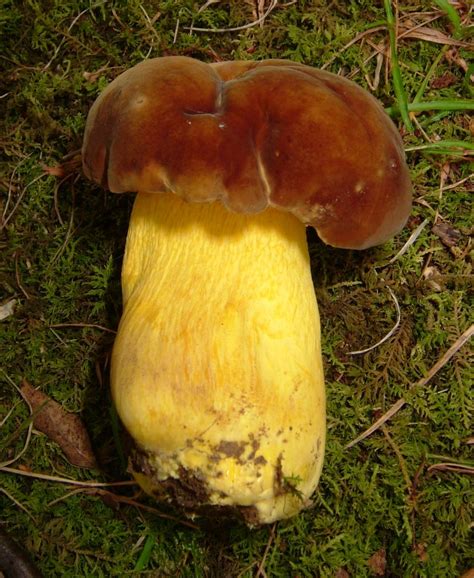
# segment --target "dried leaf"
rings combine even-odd
[[[343,568],[339,568],[336,572],[334,576],[334,578],[350,578],[350,576],[348,572]]]
[[[385,548],[382,548],[376,552],[370,557],[368,561],[368,565],[373,574],[377,576],[384,576],[386,568],[386,553]]]
[[[422,40],[429,42],[460,47],[468,47],[471,45],[467,42],[456,40],[440,31],[427,26],[423,26],[408,28],[401,26],[399,29],[399,38],[413,38]]]
[[[452,72],[446,71],[445,73],[438,77],[434,79],[431,83],[432,88],[439,89],[449,87],[457,83],[457,78]]]
[[[466,571],[466,572],[462,574],[461,578],[474,578],[474,568],[472,568]]]
[[[53,441],[59,445],[70,463],[78,467],[91,468],[98,467],[92,450],[88,434],[82,421],[78,416],[65,411],[61,405],[45,394],[31,386],[28,382],[23,381],[21,388],[22,394],[32,407],[34,427],[45,434]]]
[[[17,299],[12,299],[1,305],[0,306],[0,321],[5,319],[12,315],[13,315],[15,307],[17,303]]]
[[[452,227],[447,223],[440,223],[432,226],[432,232],[439,237],[442,243],[448,247],[452,247],[456,245],[462,237],[462,235],[460,231]]]

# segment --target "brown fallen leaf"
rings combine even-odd
[[[334,576],[334,578],[350,578],[350,576],[348,572],[343,568],[339,568],[336,572]]]
[[[469,49],[470,45],[468,42],[457,40],[441,32],[428,26],[419,26],[408,28],[401,26],[399,28],[399,39],[404,38],[413,38],[439,44],[449,45],[455,47],[465,47]]]
[[[463,573],[462,576],[459,578],[474,578],[474,568],[472,568]]]
[[[385,548],[382,548],[376,552],[370,557],[368,561],[368,565],[372,573],[377,576],[384,576],[386,569],[386,553]]]
[[[454,74],[449,71],[447,71],[440,76],[435,78],[431,83],[431,88],[439,89],[449,87],[458,82],[457,78]]]
[[[88,434],[82,421],[77,415],[65,411],[60,404],[53,400],[47,395],[40,391],[24,380],[21,387],[21,391],[24,397],[30,403],[33,413],[33,424],[35,428],[42,432],[50,439],[59,445],[70,463],[76,466],[86,468],[97,468],[97,463],[91,445]]]
[[[432,232],[439,237],[442,243],[448,247],[452,247],[456,245],[462,237],[462,235],[460,231],[452,227],[447,223],[440,223],[432,226]]]

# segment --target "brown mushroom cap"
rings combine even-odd
[[[185,57],[163,57],[142,62],[115,79],[97,99],[88,115],[83,150],[83,165],[86,176],[115,192],[135,191],[146,192],[172,191],[188,201],[205,202],[220,200],[232,211],[254,213],[271,206],[291,212],[307,225],[313,226],[324,241],[337,247],[361,249],[384,242],[404,226],[411,207],[411,184],[398,131],[375,98],[351,81],[324,71],[288,61],[232,62],[210,65]]]

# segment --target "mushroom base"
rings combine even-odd
[[[293,516],[309,504],[309,498],[317,485],[322,467],[325,441],[325,397],[320,344],[320,325],[311,276],[304,226],[292,215],[271,209],[256,215],[238,215],[230,213],[218,203],[191,205],[170,194],[138,194],[131,219],[122,276],[124,310],[113,351],[111,373],[112,392],[119,416],[145,459],[133,460],[134,476],[146,491],[160,499],[171,501],[190,511],[238,512],[250,526]]]

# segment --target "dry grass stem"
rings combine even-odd
[[[5,495],[18,507],[23,511],[37,524],[37,522],[35,518],[29,511],[26,507],[13,496],[4,488],[0,488],[0,492],[1,492]],[[2,574],[0,574],[1,578]]]
[[[63,323],[59,324],[54,324],[47,327],[52,328],[69,328],[67,327],[74,328],[92,328],[96,329],[113,334],[117,334],[117,331],[97,324],[77,323]]]
[[[428,219],[425,219],[411,234],[407,241],[402,247],[395,255],[395,256],[391,258],[389,262],[383,265],[375,267],[384,267],[388,265],[392,264],[408,251],[409,248],[414,244],[429,221]]]
[[[255,578],[259,578],[260,577],[265,578],[266,574],[264,569],[265,565],[265,562],[275,537],[276,522],[271,527],[269,536],[262,558],[258,566]]]
[[[82,481],[39,473],[0,465],[0,471],[16,475],[33,478],[56,483],[68,484],[75,486],[94,488],[107,487],[130,486],[137,486],[138,484],[133,481],[109,482],[86,481]]]
[[[396,321],[394,325],[388,333],[380,340],[375,344],[361,350],[347,352],[348,355],[358,355],[366,353],[378,347],[384,343],[394,335],[398,328],[400,324],[401,318],[401,312],[399,304],[396,296],[390,287],[387,287],[391,297],[395,305],[397,316]]]
[[[440,463],[430,466],[427,470],[428,472],[437,471],[449,471],[474,476],[474,467],[472,466],[459,464],[457,463],[443,462],[445,463]]]
[[[244,25],[235,27],[218,29],[210,28],[203,28],[191,26],[184,28],[191,33],[196,32],[223,33],[241,31],[257,26],[265,20],[276,7],[278,3],[278,0],[272,0],[272,1],[265,13],[259,18],[254,21]]]
[[[14,214],[18,208],[28,188],[45,176],[44,174],[40,174],[28,183],[23,189],[19,195],[16,202],[11,211],[7,216],[6,212],[9,204],[9,197],[7,200],[6,206],[4,210],[4,213],[2,217],[2,221],[0,224],[0,232],[6,227],[8,223],[12,218]]]
[[[29,411],[29,418],[30,422],[28,426],[26,439],[23,447],[17,455],[10,459],[0,462],[0,470],[13,464],[21,458],[28,448],[30,443],[32,434],[33,426],[32,416],[33,412],[32,407],[29,401],[23,394],[21,390],[7,374],[3,372],[5,377],[10,383],[17,391],[20,395],[28,407]]]
[[[443,368],[465,343],[471,338],[474,333],[474,323],[464,332],[446,352],[433,366],[425,376],[409,388],[409,391],[417,387],[423,387],[434,377],[439,370]],[[356,438],[346,445],[344,449],[349,449],[371,435],[396,414],[407,402],[405,398],[401,398],[391,406],[388,411],[366,430]]]

